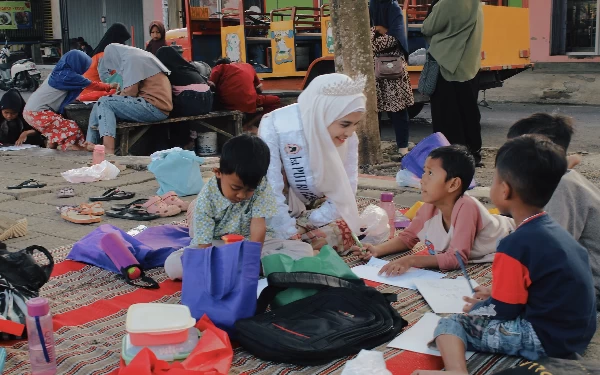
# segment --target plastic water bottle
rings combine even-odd
[[[32,375],[53,375],[57,374],[54,337],[53,327],[49,304],[47,299],[39,297],[26,301],[27,308],[26,327],[27,325],[29,353]]]
[[[394,237],[395,233],[395,226],[394,222],[395,218],[395,210],[396,212],[395,206],[393,202],[394,194],[389,192],[385,192],[381,194],[379,206],[380,207],[385,210],[388,216],[388,221],[390,229],[390,234],[389,238]]]
[[[101,145],[95,145],[94,149],[93,154],[92,164],[94,165],[102,163],[105,159],[105,146]]]

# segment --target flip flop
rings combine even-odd
[[[171,191],[161,196],[161,200],[168,205],[173,205],[179,207],[183,213],[184,212],[187,211],[190,204],[190,202],[186,202],[180,199],[175,192]]]
[[[88,199],[92,202],[104,201],[119,200],[124,200],[133,198],[136,194],[132,192],[127,192],[121,191],[117,188],[111,188],[105,192],[99,197],[91,197]]]
[[[98,223],[102,221],[102,217],[91,215],[90,210],[68,209],[68,210],[61,212],[61,217],[65,220],[77,224],[89,224]]]
[[[69,187],[65,188],[63,188],[58,191],[57,196],[59,198],[68,198],[73,197],[75,196],[75,192],[73,188]]]
[[[58,212],[61,214],[70,210],[75,210],[80,212],[84,211],[89,212],[90,215],[97,216],[101,216],[105,214],[105,211],[102,206],[101,202],[97,202],[89,205],[86,204],[82,204],[78,206],[70,205],[64,205],[56,207]]]
[[[136,200],[131,202],[127,204],[116,204],[111,207],[111,210],[115,211],[119,211],[131,208],[141,208],[143,204],[144,204],[149,200],[147,199],[138,199]]]
[[[144,204],[141,206],[144,208],[151,214],[157,214],[161,217],[170,217],[175,216],[181,213],[181,209],[177,206],[167,204],[163,202],[159,196],[152,197]]]
[[[110,217],[123,219],[127,220],[142,221],[147,221],[154,220],[160,218],[160,216],[156,214],[151,214],[147,211],[143,209],[133,208],[128,208],[121,210],[115,210],[107,211],[106,215]]]
[[[30,179],[28,180],[23,182],[17,185],[13,186],[8,186],[7,189],[16,190],[16,189],[33,188],[41,188],[46,186],[48,185],[44,183],[40,183],[36,180],[34,179]]]

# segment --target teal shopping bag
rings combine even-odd
[[[174,148],[174,149],[158,152],[152,155],[153,160],[148,167],[148,170],[153,173],[160,187],[156,194],[163,195],[171,191],[175,192],[179,197],[194,195],[198,194],[203,186],[203,181],[200,166],[203,162],[203,158],[198,157],[194,152],[181,149],[182,148]]]

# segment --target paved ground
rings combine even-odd
[[[570,151],[600,152],[600,106],[582,106],[546,104],[490,103],[492,109],[480,107],[482,118],[482,133],[484,147],[500,147],[504,142],[509,128],[517,120],[538,112],[551,113],[558,113],[573,117],[575,121],[576,131]],[[416,143],[432,132],[430,107],[426,105],[420,115],[410,123],[410,141]],[[392,126],[385,126],[382,130],[382,139],[389,141],[396,140]]]

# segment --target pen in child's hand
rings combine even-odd
[[[366,251],[356,235],[352,232],[351,231],[351,235],[353,239],[357,245],[361,250],[361,253],[365,254],[366,252]]]
[[[455,255],[458,261],[460,267],[464,275],[464,276],[468,283],[470,288],[474,294],[476,292],[475,290],[472,286],[470,278],[468,274],[464,263],[459,253],[460,252],[455,252]]]

